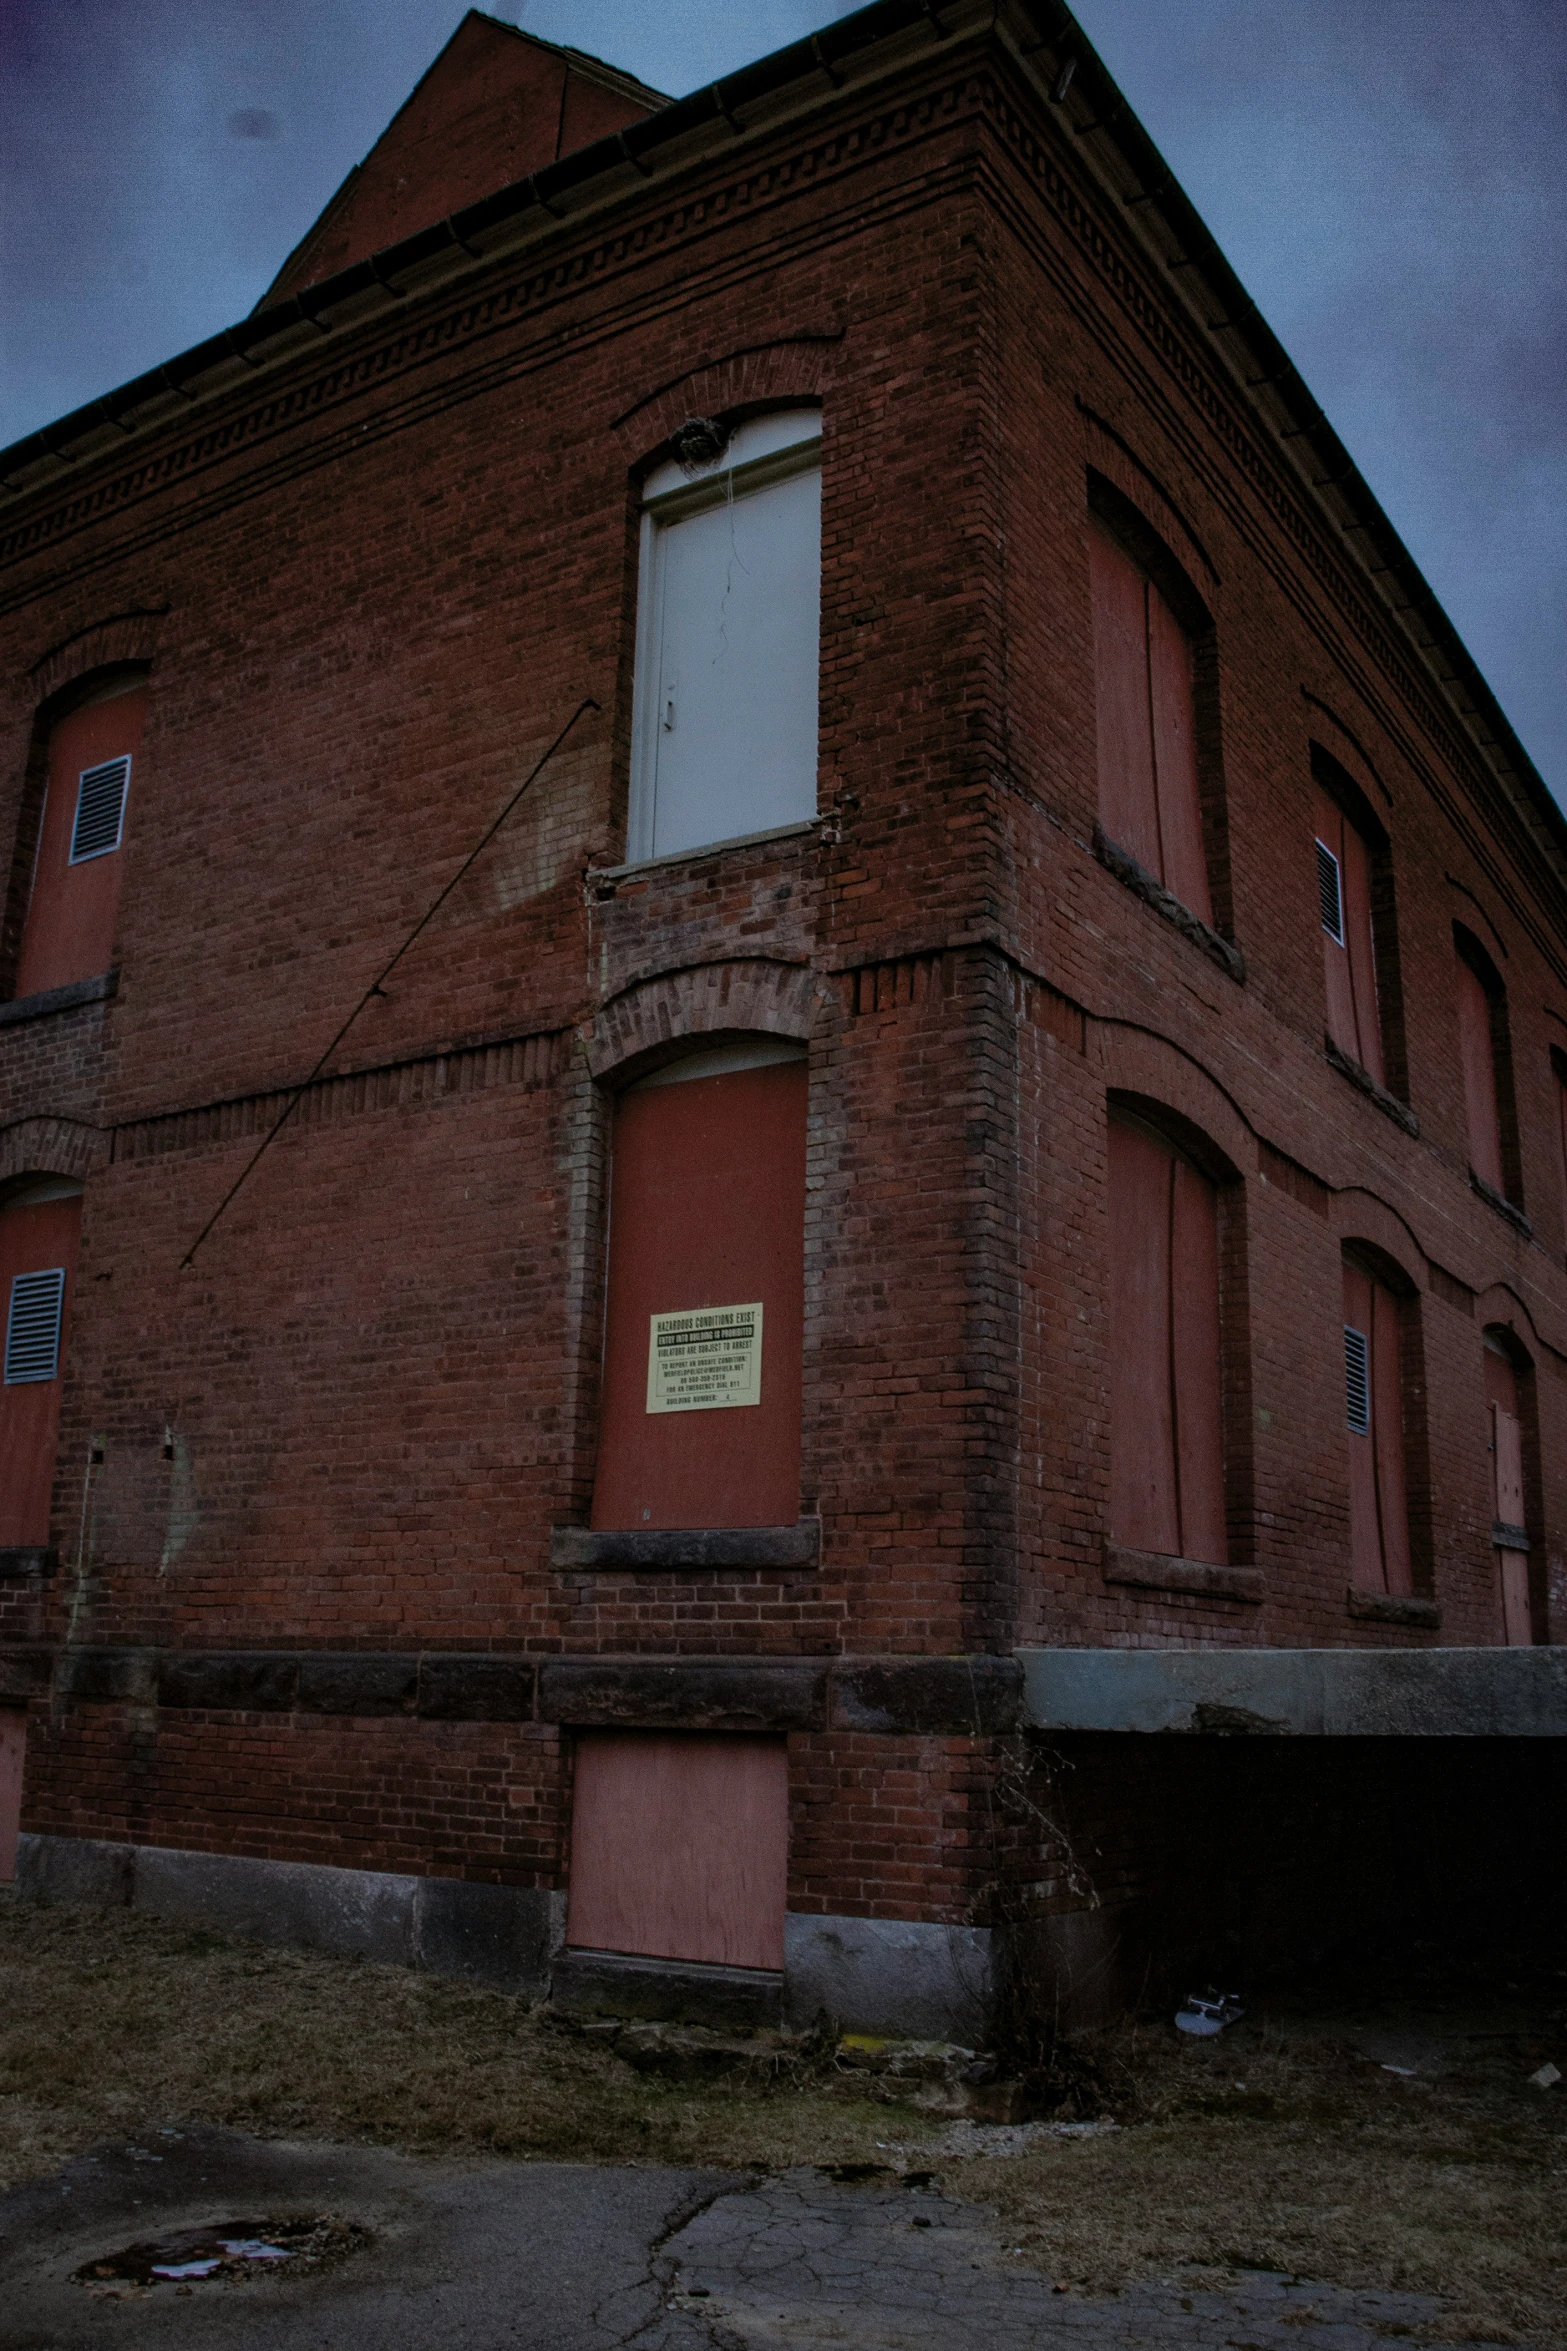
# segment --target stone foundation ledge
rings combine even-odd
[[[1024,1682],[1012,1655],[792,1656],[714,1655],[671,1658],[609,1654],[538,1657],[519,1653],[55,1646],[19,1643],[0,1647],[0,1704],[48,1695],[57,1703],[123,1704],[216,1714],[402,1718],[411,1722],[481,1721],[553,1725],[774,1731],[839,1729],[892,1735],[995,1736],[1018,1726]]]
[[[50,1835],[23,1834],[18,1851],[16,1888],[37,1901],[122,1906],[238,1937],[419,1968],[589,2012],[750,2028],[781,2024],[808,2031],[824,2014],[837,2030],[976,2045],[983,2040],[993,2001],[997,1956],[990,1930],[944,1924],[791,1913],[786,1917],[782,1971],[736,1969],[565,1948],[565,1894],[551,1891]]]

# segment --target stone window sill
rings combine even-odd
[[[824,819],[819,816],[694,846],[606,868],[590,868],[585,876],[587,886],[601,896],[613,895],[621,884],[658,873],[662,869],[691,863],[715,854],[748,849],[816,834]]]
[[[119,971],[115,968],[94,977],[0,1003],[0,1027],[14,1026],[95,1003],[112,1000],[117,993]]]
[[[1226,1566],[1189,1560],[1171,1555],[1149,1554],[1110,1545],[1106,1550],[1103,1574],[1106,1583],[1257,1604],[1266,1598],[1262,1571],[1254,1566]]]
[[[1325,1056],[1329,1064],[1389,1118],[1412,1137],[1418,1137],[1420,1130],[1418,1118],[1411,1108],[1379,1083],[1364,1067],[1341,1049],[1330,1036],[1324,1039]]]
[[[820,1563],[820,1520],[812,1518],[788,1526],[729,1529],[603,1530],[561,1526],[551,1529],[550,1565],[557,1571],[590,1571],[675,1572],[708,1569],[813,1569]]]
[[[58,1567],[58,1553],[51,1547],[0,1547],[0,1579],[27,1578],[43,1578],[56,1574]]]
[[[1092,838],[1095,858],[1120,882],[1206,954],[1237,984],[1244,984],[1246,975],[1245,959],[1237,948],[1192,912],[1131,855],[1109,839],[1097,824]]]
[[[1423,1630],[1440,1630],[1441,1612],[1437,1602],[1428,1598],[1372,1592],[1351,1586],[1347,1588],[1346,1602],[1349,1615],[1354,1619]]]
[[[1526,1239],[1533,1240],[1533,1224],[1521,1209],[1501,1194],[1471,1169],[1468,1175],[1471,1189]]]

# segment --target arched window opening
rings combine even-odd
[[[81,1213],[81,1183],[47,1176],[14,1188],[0,1203],[0,1305],[5,1317],[4,1379],[0,1387],[0,1552],[39,1551],[47,1547],[58,1438],[62,1372],[74,1286]]]
[[[1564,1226],[1567,1226],[1567,1052],[1554,1046],[1549,1049],[1556,1113],[1556,1128],[1559,1146]]]
[[[1382,1006],[1380,1002],[1374,866],[1385,857],[1385,842],[1346,776],[1314,745],[1312,755],[1316,880],[1324,952],[1328,1034],[1335,1046],[1381,1085],[1387,1083]]]
[[[15,976],[15,994],[24,997],[100,976],[112,966],[126,829],[148,698],[145,671],[116,670],[83,690],[49,728],[46,793],[25,895],[26,904]]]
[[[1100,825],[1106,837],[1210,926],[1214,916],[1200,789],[1196,692],[1195,593],[1177,588],[1172,559],[1150,563],[1146,544],[1133,548],[1126,528],[1100,510],[1106,502],[1101,495],[1090,518],[1089,547],[1094,643]],[[1188,607],[1184,618],[1178,614],[1171,595]]]
[[[1531,1367],[1510,1334],[1488,1328],[1484,1336],[1484,1363],[1493,1553],[1502,1638],[1507,1645],[1532,1645],[1534,1638],[1530,1592],[1530,1537],[1526,1499],[1523,1389]]]
[[[1494,964],[1476,937],[1462,926],[1454,925],[1460,1041],[1470,1162],[1473,1173],[1494,1193],[1520,1207],[1523,1203],[1518,1173],[1505,988]]]
[[[806,1069],[804,1048],[768,1035],[700,1048],[652,1072],[622,1094],[615,1112],[603,1389],[592,1525],[605,1531],[793,1525],[799,1516],[801,1375],[803,1337]]]
[[[1128,1550],[1228,1566],[1217,1193],[1216,1184],[1142,1118],[1114,1107],[1109,1126],[1111,1487],[1111,1540]]]
[[[1349,1464],[1351,1583],[1358,1590],[1397,1596],[1413,1593],[1405,1434],[1402,1301],[1389,1284],[1348,1253],[1343,1262],[1343,1377]]]
[[[794,409],[742,423],[710,457],[711,432],[695,462],[674,457],[649,476],[643,494],[628,856],[634,860],[673,854],[811,819],[817,812],[821,527],[820,414]]]

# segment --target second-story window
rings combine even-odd
[[[1100,823],[1104,834],[1206,923],[1213,921],[1199,785],[1192,641],[1160,587],[1096,516],[1090,526],[1090,577],[1093,613]]]
[[[1505,991],[1499,974],[1478,940],[1461,926],[1455,925],[1457,1004],[1470,1163],[1474,1174],[1493,1192],[1521,1206],[1513,1130]]]
[[[709,465],[693,467],[674,458],[657,469],[644,486],[628,854],[633,860],[671,854],[813,818],[817,805],[821,529],[820,416],[812,411],[791,411],[743,423]]]
[[[16,971],[15,994],[25,997],[100,975],[113,960],[124,838],[147,701],[145,678],[120,674],[58,719],[50,732],[48,779]]]
[[[613,1140],[602,1400],[592,1525],[600,1530],[655,1530],[794,1525],[800,1504],[807,1081],[804,1049],[772,1036],[753,1034],[691,1051],[628,1088],[617,1105]]]
[[[1372,850],[1369,841],[1318,781],[1313,785],[1317,895],[1324,946],[1328,1034],[1336,1047],[1380,1084],[1385,1084],[1382,1030],[1377,991],[1372,906]]]

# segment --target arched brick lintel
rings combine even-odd
[[[84,1181],[103,1159],[107,1138],[101,1130],[70,1120],[33,1116],[0,1130],[0,1186],[24,1176],[54,1175]]]
[[[629,988],[606,1005],[585,1033],[584,1050],[591,1075],[599,1080],[626,1075],[668,1056],[686,1040],[721,1033],[763,1032],[803,1042],[811,1035],[825,999],[811,969],[758,958],[705,965],[662,975]]]
[[[1153,1032],[1105,1022],[1099,1032],[1100,1061],[1107,1093],[1137,1097],[1168,1109],[1200,1131],[1241,1174],[1255,1168],[1256,1144],[1252,1132],[1232,1098],[1200,1064]]]
[[[61,690],[96,670],[130,662],[152,662],[167,610],[138,610],[106,617],[77,632],[41,656],[27,674],[35,703],[42,703]]]
[[[821,397],[842,338],[839,329],[781,339],[704,362],[672,382],[656,388],[614,421],[614,429],[630,462],[645,458],[668,442],[679,427],[694,415],[719,418],[748,407]]]
[[[1329,1208],[1329,1222],[1341,1245],[1361,1244],[1370,1247],[1400,1271],[1410,1292],[1429,1288],[1428,1256],[1417,1234],[1404,1218],[1380,1196],[1356,1185],[1334,1193]]]
[[[1542,1353],[1559,1354],[1559,1350],[1541,1333],[1527,1304],[1509,1282],[1496,1281],[1475,1296],[1475,1323],[1480,1332],[1492,1326],[1508,1331],[1536,1364]]]

